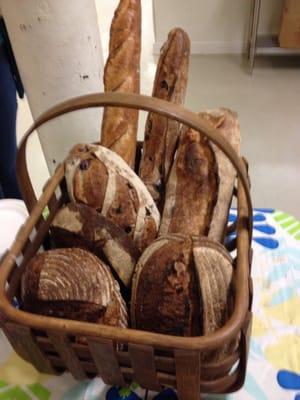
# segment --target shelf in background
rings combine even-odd
[[[287,55],[300,55],[300,49],[295,49],[283,48],[279,47],[279,44],[277,35],[259,35],[257,36],[256,47],[256,54],[259,55],[276,55],[280,56]]]

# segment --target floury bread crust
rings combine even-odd
[[[119,227],[100,214],[94,209],[83,204],[75,203],[69,203],[58,211],[51,225],[51,236],[56,248],[68,248],[77,247],[82,248],[91,252],[107,263],[116,273],[125,286],[129,287],[131,283],[131,279],[135,265],[139,257],[140,253],[130,237]]]
[[[27,266],[22,276],[21,287],[21,294],[25,310],[36,313],[62,318],[101,323],[124,328],[128,326],[128,317],[125,303],[121,296],[119,285],[109,271],[109,267],[92,254],[82,249],[74,248],[70,249],[60,249],[52,250],[36,255]]]
[[[68,191],[70,200],[88,205],[94,208],[104,216],[123,229],[133,240],[138,249],[141,251],[145,248],[156,238],[160,222],[160,214],[149,192],[141,180],[133,171],[123,159],[114,152],[102,146],[90,145],[77,145],[71,152],[65,163],[65,173]]]
[[[173,160],[180,131],[181,125],[175,121],[159,115],[155,113],[149,113],[146,124],[144,145],[139,174],[154,199],[160,211],[163,205],[165,186]],[[175,28],[169,33],[167,41],[162,47],[158,64],[154,83],[152,96],[178,104],[184,104],[187,85],[188,71],[190,52],[190,41],[186,32],[179,28]]]
[[[109,48],[109,54],[104,73],[104,84],[105,92],[139,93],[140,89],[140,66],[141,44],[141,0],[121,0],[115,12],[111,26]],[[101,144],[109,148],[117,153],[132,167],[134,166],[136,147],[136,140],[138,124],[138,111],[126,108],[107,107],[104,111],[101,136]]]

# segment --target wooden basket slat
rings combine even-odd
[[[51,364],[38,345],[31,330],[26,326],[24,326],[10,322],[4,322],[1,326],[7,338],[12,346],[16,352],[18,354],[27,361],[34,365],[41,373],[55,374],[55,370],[52,368]]]
[[[233,386],[238,382],[239,382],[239,372],[240,371],[236,370],[234,372],[229,375],[224,376],[220,378],[210,381],[201,381],[201,392],[204,393],[230,393],[236,390],[232,390]],[[184,400],[184,396],[182,399]]]
[[[55,332],[47,332],[49,338],[53,345],[53,346],[59,355],[61,359],[67,368],[76,379],[81,380],[86,379],[86,375],[84,370],[76,354],[70,345],[70,341],[66,335]]]
[[[115,353],[115,346],[112,340],[102,340],[98,338],[94,338],[88,337],[87,341],[89,349],[97,367],[99,374],[105,383],[107,384],[123,386],[126,385]]]
[[[177,383],[177,390],[180,398],[183,399],[195,400],[199,400],[201,396],[201,387],[200,383],[201,365],[201,354],[199,351],[195,351],[175,350],[176,379]]]
[[[222,360],[214,363],[210,363],[204,364],[202,361],[201,376],[204,380],[214,379],[217,377],[221,377],[223,375],[227,374],[238,360],[239,360],[240,355],[240,351],[235,351],[235,352],[231,354]]]
[[[159,383],[157,375],[153,348],[149,346],[144,346],[132,344],[129,344],[128,348],[131,360],[134,373],[135,381],[138,382],[141,387],[150,389],[154,391],[160,391],[161,387]]]

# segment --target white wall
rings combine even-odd
[[[154,13],[156,40],[154,48],[156,53],[165,40],[169,31],[175,26],[179,26],[183,28],[189,33],[192,43],[192,51],[195,53],[232,53],[241,52],[244,47],[249,17],[251,0],[154,0]],[[259,31],[263,33],[276,33],[278,29],[282,7],[282,0],[262,0],[261,18]]]
[[[72,97],[103,90],[102,78],[103,70],[103,59],[96,10],[94,2],[90,0],[82,0],[74,2],[73,0],[0,0],[1,9],[6,23],[16,59],[18,65],[33,118],[35,119],[42,113],[57,103]],[[81,141],[87,142],[99,140],[100,136],[100,109],[72,113],[62,118],[57,119],[39,129],[39,136],[49,169],[53,171],[59,162],[64,159],[72,145]],[[27,153],[27,158],[34,159],[35,155],[33,150]]]

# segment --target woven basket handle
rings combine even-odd
[[[143,110],[157,113],[161,115],[175,120],[202,133],[207,137],[226,154],[236,169],[244,190],[247,203],[250,228],[252,227],[252,205],[249,187],[248,175],[246,169],[245,164],[232,147],[218,131],[210,126],[208,122],[201,118],[195,113],[188,110],[182,107],[166,101],[147,96],[121,93],[109,93],[98,93],[76,97],[61,103],[53,107],[41,115],[26,132],[22,140],[18,151],[17,162],[17,174],[20,187],[24,200],[29,211],[31,211],[37,201],[31,182],[28,171],[26,159],[26,145],[29,137],[35,130],[48,121],[65,114],[77,110],[96,107],[120,107],[124,107]]]

